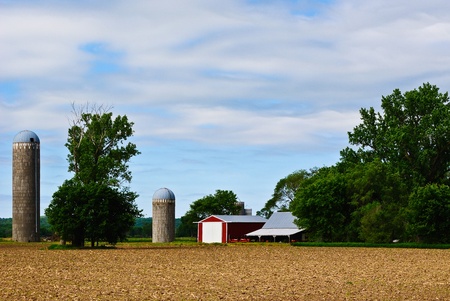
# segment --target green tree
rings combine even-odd
[[[308,171],[304,170],[300,170],[292,173],[277,182],[271,199],[266,202],[264,207],[259,211],[258,210],[256,214],[263,217],[268,218],[276,211],[288,211],[289,209],[290,203],[294,200],[296,192],[305,179],[310,178],[314,174],[315,170]]]
[[[12,237],[12,218],[0,218],[0,238]]]
[[[353,211],[352,205],[347,194],[347,187],[344,175],[338,171],[336,167],[324,167],[319,169],[315,175],[308,180],[299,189],[296,196],[295,201],[291,203],[291,210],[294,216],[298,217],[296,224],[301,228],[306,228],[311,239],[323,241],[347,241],[352,240],[353,234],[350,230],[352,220],[351,215]]]
[[[371,162],[347,165],[344,172],[347,184],[347,189],[352,205],[355,210],[352,214],[353,224],[353,229],[359,229],[359,238],[364,241],[377,243],[382,242],[386,243],[396,239],[404,238],[403,234],[405,230],[406,223],[403,208],[407,205],[409,193],[401,178],[398,173],[387,164],[376,159]]]
[[[190,208],[181,219],[181,223],[177,230],[177,236],[194,236],[197,230],[197,226],[194,223],[199,221],[211,215],[232,215],[239,214],[241,207],[237,203],[238,199],[234,192],[226,190],[216,190],[215,194],[206,196],[193,202],[190,206]]]
[[[45,212],[52,227],[64,240],[71,240],[73,245],[83,246],[85,239],[89,239],[92,246],[102,240],[112,243],[124,239],[126,234],[134,224],[134,219],[142,215],[134,202],[137,197],[136,193],[130,191],[124,184],[130,182],[132,178],[128,163],[131,158],[139,153],[134,144],[129,142],[125,144],[126,140],[133,135],[132,124],[125,115],[113,118],[112,113],[101,107],[92,107],[90,113],[86,112],[90,107],[82,107],[77,111],[73,105],[75,117],[71,126],[68,131],[68,139],[66,145],[69,151],[68,159],[70,171],[74,173],[73,178],[64,182],[54,194],[50,205]]]
[[[440,186],[439,191],[426,185],[449,185],[450,149],[450,107],[448,93],[440,93],[437,87],[426,83],[417,89],[403,93],[397,89],[390,95],[381,98],[381,112],[376,112],[374,108],[360,110],[362,123],[349,132],[349,142],[357,148],[348,147],[341,151],[341,160],[334,167],[321,169],[309,179],[305,180],[297,191],[296,197],[291,203],[291,208],[300,227],[306,227],[313,238],[331,241],[359,239],[370,242],[388,242],[394,239],[408,239],[408,228],[424,241],[437,241],[444,238],[447,225],[444,217],[450,214],[446,210],[447,203],[445,197],[446,190]],[[409,197],[412,191],[416,192],[409,201]],[[437,223],[433,224],[433,216]]]
[[[413,234],[417,236],[419,240],[428,243],[450,243],[450,188],[448,185],[438,184],[429,184],[423,187],[419,187],[411,194],[409,206],[410,222],[411,220],[410,228]]]
[[[448,180],[448,173],[450,165],[450,119],[450,107],[448,93],[441,94],[437,87],[427,83],[416,89],[403,94],[397,89],[390,95],[383,97],[381,105],[382,113],[375,112],[374,108],[360,110],[362,123],[354,128],[353,132],[349,132],[349,142],[360,147],[357,153],[366,161],[377,157],[383,162],[388,162],[398,169],[405,182],[409,183],[411,188],[417,185],[423,185],[427,183],[437,183]]]

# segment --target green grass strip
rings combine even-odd
[[[368,243],[346,242],[297,242],[292,244],[293,246],[302,247],[351,247],[374,248],[406,248],[427,249],[450,249],[450,244],[434,244],[412,243]]]

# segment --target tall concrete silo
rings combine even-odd
[[[14,137],[13,144],[13,166],[12,193],[13,197],[12,204],[12,238],[14,241],[25,242],[40,241],[40,141],[38,136],[32,131],[25,130],[20,132]]]
[[[174,241],[175,237],[175,195],[170,189],[166,188],[161,188],[156,191],[153,196],[152,201],[152,242],[169,242]]]

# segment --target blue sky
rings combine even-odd
[[[389,94],[396,88],[407,91],[429,82],[448,92],[450,80],[450,2],[442,0],[418,1],[360,1],[356,0],[316,1],[205,1],[10,1],[0,0],[0,217],[11,217],[12,140],[19,131],[26,129],[36,132],[41,141],[41,213],[48,205],[54,192],[68,177],[65,145],[71,114],[71,103],[109,105],[115,115],[127,115],[135,124],[133,141],[142,153],[129,164],[134,177],[130,187],[140,195],[136,202],[146,217],[151,216],[151,197],[158,188],[169,187],[177,197],[176,217],[184,215],[192,202],[219,189],[232,190],[255,214],[271,196],[278,180],[297,170],[333,165],[339,160],[339,151],[348,145],[347,132],[359,123],[359,108],[364,107],[379,107],[381,96]]]

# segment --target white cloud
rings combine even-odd
[[[358,112],[346,112],[326,111],[300,116],[289,116],[283,115],[275,116],[268,113],[235,110],[224,107],[196,107],[179,105],[170,115],[161,117],[148,115],[133,115],[136,122],[136,135],[151,136],[169,139],[187,139],[209,144],[219,144],[241,146],[259,145],[284,146],[294,145],[301,146],[306,149],[313,147],[319,147],[325,141],[317,141],[317,137],[324,136],[338,136],[346,138],[346,132],[352,130],[359,120]]]
[[[428,81],[439,86],[444,91],[448,91],[450,55],[447,50],[450,43],[450,2],[437,0],[425,1],[361,1],[353,0],[319,1],[233,1],[212,2],[204,0],[151,2],[143,1],[40,1],[0,1],[0,111],[0,133],[2,140],[9,141],[15,133],[25,128],[41,132],[53,153],[48,158],[64,158],[70,102],[112,104],[114,113],[128,115],[135,123],[136,139],[146,147],[154,141],[190,142],[197,147],[208,145],[212,147],[233,146],[244,152],[253,147],[270,156],[276,148],[285,150],[283,156],[310,156],[312,149],[337,154],[347,139],[347,134],[358,122],[358,111],[360,107],[378,106],[382,95],[390,94],[393,89],[410,90]],[[273,173],[290,168],[287,159],[271,169]],[[1,158],[10,152],[9,144],[1,144]],[[225,165],[220,165],[224,174],[231,173]],[[292,165],[292,169],[313,167]],[[88,47],[100,46],[95,52]],[[190,196],[198,192],[185,192]],[[6,88],[10,83],[15,89]],[[267,156],[266,161],[276,160]],[[11,190],[2,186],[1,191]]]

